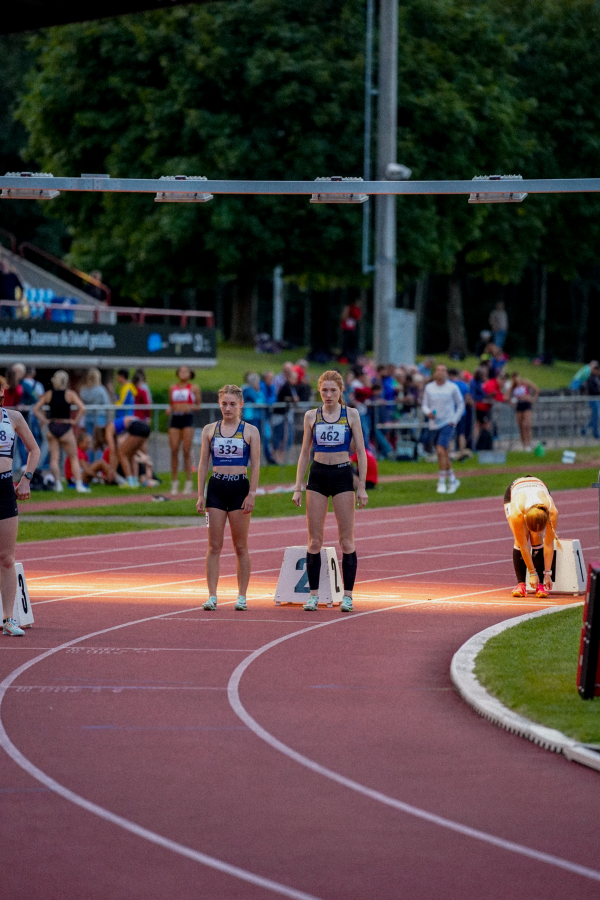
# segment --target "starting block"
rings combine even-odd
[[[555,550],[552,568],[553,591],[578,595],[586,592],[587,577],[580,540],[561,540],[561,549],[557,548],[556,541],[554,545]]]
[[[22,564],[16,562],[15,566],[17,581],[17,587],[12,616],[20,627],[29,628],[34,624],[34,618],[28,591],[23,566]]]
[[[310,595],[306,568],[306,547],[288,547],[285,551],[275,595],[275,604],[279,605],[283,603],[298,604],[304,604]],[[340,568],[335,549],[331,547],[322,547],[321,552],[321,567],[319,587],[319,603],[331,607],[342,602],[343,597],[343,588]]]

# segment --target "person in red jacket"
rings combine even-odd
[[[365,484],[367,491],[376,487],[378,482],[378,471],[377,460],[375,456],[369,448],[365,447],[367,462],[366,480]],[[357,465],[358,458],[354,441],[352,441],[350,448],[350,461],[353,465],[353,474],[354,490],[356,491],[358,487],[359,481]]]

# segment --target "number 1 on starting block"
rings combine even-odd
[[[275,604],[280,605],[281,603],[304,604],[310,594],[306,566],[306,547],[288,547],[285,551],[275,595]],[[319,586],[319,603],[330,607],[341,602],[343,597],[343,589],[340,568],[335,549],[331,547],[322,547],[321,552],[321,568]]]

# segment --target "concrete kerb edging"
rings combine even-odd
[[[600,771],[600,754],[575,741],[557,730],[540,725],[510,710],[482,686],[474,674],[476,657],[490,638],[527,620],[583,604],[578,603],[567,606],[554,607],[511,618],[486,629],[473,636],[455,653],[451,665],[451,678],[461,697],[481,715],[489,721],[512,733],[528,739],[543,748],[563,755],[568,759]]]

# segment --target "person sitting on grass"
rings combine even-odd
[[[93,462],[89,461],[88,454],[93,445],[91,434],[81,430],[77,439],[77,452],[83,483],[89,485],[95,479],[103,481],[107,484],[117,483],[117,479],[125,482],[103,457]],[[65,476],[69,486],[76,486],[70,459],[68,457],[65,462]]]
[[[127,482],[126,486],[133,488],[139,487],[140,483],[133,473],[133,460],[137,452],[141,450],[150,432],[150,425],[133,416],[125,416],[108,424],[105,429],[105,438],[109,452],[108,457],[111,467],[116,470],[120,465]]]

